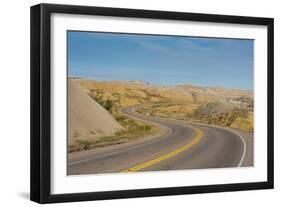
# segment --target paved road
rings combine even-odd
[[[144,139],[134,142],[97,149],[82,152],[70,153],[68,159],[68,175],[81,174],[106,173],[146,171],[176,170],[191,169],[220,168],[232,167],[253,166],[253,137],[252,133],[247,133],[213,126],[182,122],[180,121],[163,119],[144,115],[136,113],[133,107],[123,108],[122,112],[128,116],[133,118],[155,123],[162,128],[163,133],[154,138]]]

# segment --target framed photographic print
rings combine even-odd
[[[42,203],[94,200],[217,192],[273,188],[273,19],[269,18],[187,13],[160,11],[63,5],[41,4],[31,7],[31,200]]]

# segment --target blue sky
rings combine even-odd
[[[253,89],[253,40],[206,38],[187,37],[175,36],[144,35],[109,33],[83,32],[68,31],[68,77],[81,77],[98,80],[141,80],[154,84],[165,85],[190,84],[202,86],[219,86],[227,88]]]

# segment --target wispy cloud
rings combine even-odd
[[[176,83],[179,82],[184,83],[185,81],[196,84],[231,86],[251,89],[253,85],[253,41],[249,40],[206,38],[175,36],[149,35],[123,34],[92,32],[71,32],[69,35],[69,58],[70,74],[78,75],[82,73],[84,77],[90,77],[108,80],[115,79],[133,80],[142,78],[145,81],[164,84],[166,82]]]

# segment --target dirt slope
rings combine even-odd
[[[253,116],[252,109],[250,108],[244,108],[240,107],[236,104],[223,101],[215,101],[217,102],[212,102],[201,106],[196,109],[194,113],[194,118],[200,120],[205,123],[218,125],[221,126],[225,126],[240,129],[246,131],[253,131]]]
[[[121,125],[111,116],[111,114],[96,102],[88,95],[88,91],[81,86],[79,79],[69,79],[68,82],[68,141],[68,145],[74,144],[78,140],[91,140],[96,138],[100,136],[112,135],[118,130],[122,129]]]

